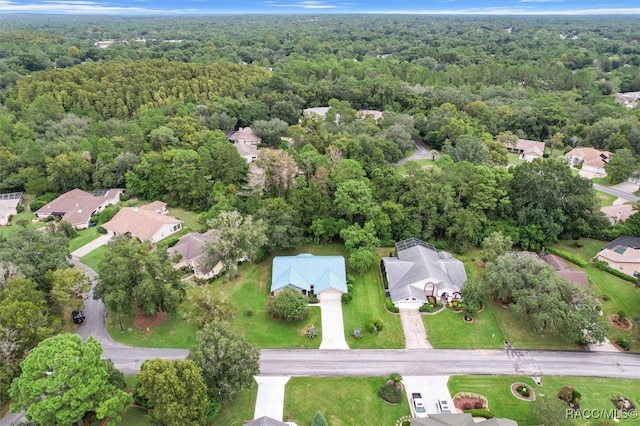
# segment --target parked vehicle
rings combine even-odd
[[[447,400],[438,400],[437,403],[438,411],[442,414],[451,414],[453,413]]]
[[[426,410],[422,399],[421,393],[412,393],[411,395],[414,408],[415,416],[419,418],[426,418],[427,416]]]
[[[76,310],[72,311],[72,318],[74,323],[76,324],[80,324],[84,322],[85,318],[84,314],[82,310]]]

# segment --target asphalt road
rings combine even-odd
[[[407,161],[416,160],[438,158],[439,154],[435,151],[429,149],[418,143],[414,143],[415,150],[412,155],[397,162],[396,164],[399,165],[405,164]]]
[[[321,376],[381,376],[397,372],[403,375],[447,375],[468,374],[489,375],[564,376],[606,377],[617,378],[640,379],[640,355],[632,354],[592,352],[533,351],[505,350],[456,350],[434,349],[414,349],[410,350],[350,350],[346,351],[298,350],[261,350],[260,371],[262,375]]]
[[[614,188],[600,185],[594,183],[593,188],[597,190],[632,202],[636,202],[640,201],[640,197],[634,195],[627,192],[624,192]]]

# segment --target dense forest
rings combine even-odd
[[[327,241],[347,235],[354,250],[413,236],[434,240],[458,250],[478,244],[488,234],[499,229],[524,248],[537,248],[558,238],[618,235],[624,228],[610,229],[600,214],[589,184],[555,159],[573,146],[594,146],[632,158],[640,152],[640,114],[613,101],[613,93],[640,90],[640,33],[632,17],[599,18],[515,17],[262,16],[187,18],[104,18],[43,16],[2,18],[0,37],[0,192],[25,191],[38,197],[77,188],[127,187],[131,195],[162,201],[201,213],[203,225],[222,210],[236,210],[265,219],[277,235],[270,235],[268,249],[290,247],[305,238]],[[257,162],[265,173],[261,184],[252,183],[245,163],[225,137],[226,132],[251,125],[267,145],[283,151],[264,150]],[[508,168],[504,144],[518,137],[549,142],[548,161]],[[411,164],[401,171],[392,165],[410,152],[416,142],[447,154],[426,168]],[[332,106],[326,117],[301,117],[303,107]],[[386,111],[382,120],[359,119],[355,111],[362,109]],[[623,231],[635,233],[633,222]]]

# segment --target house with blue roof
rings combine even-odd
[[[272,267],[271,294],[275,295],[280,291],[287,288],[293,288],[306,295],[311,294],[319,295],[323,293],[347,293],[345,259],[341,256],[315,256],[311,254],[301,254],[294,256],[274,256]]]

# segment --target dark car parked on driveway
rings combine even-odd
[[[80,324],[84,322],[85,318],[83,311],[79,310],[80,311],[76,310],[72,312],[72,318],[74,323],[76,324]]]

